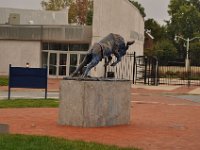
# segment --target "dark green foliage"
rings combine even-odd
[[[190,46],[190,51],[191,65],[196,66],[200,66],[200,43],[198,40],[197,42],[191,43]]]
[[[169,11],[168,11],[171,18],[170,22],[168,22],[168,29],[171,36],[178,35],[182,36],[185,38],[192,38],[196,33],[200,33],[200,25],[199,27],[200,21],[200,17],[199,2],[191,0],[171,0],[169,6]]]
[[[155,43],[164,39],[166,39],[167,35],[165,34],[167,34],[167,30],[165,26],[161,26],[161,25],[156,22],[158,21],[155,21],[155,20],[151,18],[152,19],[147,19],[145,22],[145,28],[146,30],[150,30],[152,35],[154,38],[154,43]]]
[[[157,56],[160,65],[167,65],[168,61],[173,60],[175,60],[177,57],[177,50],[171,41],[167,40],[163,40],[161,41],[156,43],[154,47],[154,52],[155,56]]]
[[[138,8],[138,9],[143,17],[146,17],[146,15],[144,7],[142,7],[142,5],[136,1],[132,0],[128,0],[137,8]]]
[[[190,39],[194,38],[195,37],[200,37],[200,1],[194,0],[170,0],[170,3],[168,7],[168,11],[170,18],[170,20],[165,22],[168,23],[164,26],[160,26],[157,22],[152,19],[149,19],[145,21],[145,28],[151,30],[151,33],[154,37],[154,49],[150,51],[144,51],[149,55],[156,55],[159,59],[160,60],[162,65],[166,65],[168,61],[175,61],[184,62],[184,61],[186,57],[186,41],[181,39],[178,39],[175,43],[174,39],[175,35],[177,35],[185,39],[189,38]],[[193,65],[200,65],[199,60],[200,55],[199,53],[200,45],[198,40],[191,40],[190,43],[189,52],[192,66]]]
[[[87,18],[86,23],[88,25],[92,25],[93,13],[92,9],[91,11],[90,9],[87,14]]]

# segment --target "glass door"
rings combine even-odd
[[[70,58],[69,67],[69,75],[75,71],[78,64],[78,55],[76,54],[70,54]]]
[[[42,67],[44,68],[48,67],[48,52],[43,52],[42,55]]]
[[[44,67],[48,67],[49,76],[53,77],[57,77],[68,76],[72,73],[74,72],[77,67],[83,60],[85,56],[85,54],[84,53],[80,53],[62,52],[43,52],[42,55],[42,66]],[[83,72],[85,68],[86,67],[84,67]]]
[[[59,54],[59,76],[66,76],[67,74],[67,54]]]
[[[57,53],[49,53],[49,75],[56,76],[57,74]]]

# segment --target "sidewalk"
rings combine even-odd
[[[20,98],[31,98],[40,99],[45,97],[45,90],[43,89],[36,89],[20,88],[12,88],[11,91],[11,98],[15,99]],[[59,97],[59,91],[60,79],[49,79],[48,82],[48,88],[47,97],[50,98],[58,99]],[[7,99],[8,97],[8,87],[6,86],[0,86],[0,100],[3,99]]]
[[[144,101],[142,101],[143,103],[147,102],[147,103],[151,102],[152,103],[161,103],[166,102],[161,98],[166,97],[173,99],[169,102],[176,102],[175,98],[181,100],[178,102],[180,106],[181,104],[188,102],[186,103],[194,102],[198,104],[200,104],[200,87],[195,86],[191,87],[181,86],[171,86],[165,85],[155,86],[137,85],[133,85],[132,88],[133,96],[135,97],[140,96],[144,98],[139,98],[141,100],[141,99]],[[148,98],[144,100],[145,95]],[[155,99],[153,100],[152,101],[152,96]],[[136,100],[137,102],[137,97]],[[139,102],[141,103],[141,101]]]
[[[62,79],[48,79],[48,91],[53,92],[58,92],[59,91],[60,81]],[[32,89],[24,88],[26,89],[20,88],[14,88],[11,90],[16,91],[29,91],[34,90],[32,91],[36,90],[43,91],[40,89]],[[0,86],[0,91],[8,91],[8,87],[6,86]]]
[[[200,112],[200,103],[182,99],[176,96],[182,93],[186,94],[194,89],[193,88],[189,89],[184,87],[179,87],[172,89],[163,88],[162,90],[158,89],[153,90],[145,87],[133,87],[132,92],[132,119],[130,125],[96,128],[84,128],[65,126],[61,126],[57,124],[58,116],[58,108],[40,108],[6,109],[0,109],[0,122],[2,123],[9,124],[11,133],[16,134],[20,134],[43,135],[59,137],[74,140],[78,140],[89,141],[125,147],[136,147],[141,148],[144,150],[177,150],[181,149],[186,150],[200,150],[200,118],[199,120]]]
[[[141,85],[139,84],[137,85],[132,85],[132,88],[138,89],[153,90],[154,93],[157,92],[175,93],[184,94],[195,94],[200,95],[200,86],[193,86],[187,87],[187,86],[171,85],[167,85],[151,86],[145,85],[141,84]]]
[[[0,122],[10,126],[10,132],[14,134],[20,134],[43,135],[59,137],[74,140],[79,140],[96,142],[106,144],[116,145],[124,147],[138,147],[144,150],[177,150],[181,149],[196,150],[200,150],[200,118],[199,120],[200,112],[200,102],[199,87],[190,87],[190,88],[178,86],[155,86],[133,85],[132,90],[132,119],[130,125],[96,128],[84,128],[65,126],[61,126],[57,124],[58,116],[58,108],[40,108],[6,109],[0,109]],[[59,93],[59,80],[49,80],[49,92]],[[23,92],[21,89],[17,89],[13,92]],[[194,91],[198,94],[193,96]],[[196,96],[195,100],[190,97]],[[34,92],[28,90],[24,92]]]
[[[135,92],[143,94],[147,93],[152,94],[150,93],[159,94],[163,94],[176,97],[179,96],[179,98],[182,98],[188,100],[193,100],[197,102],[199,101],[200,89],[200,87],[189,87],[189,88],[185,86],[177,86],[163,85],[155,86],[141,85],[137,84],[139,85],[132,85],[133,92]],[[24,89],[12,88],[11,91],[11,98],[44,98],[44,90],[42,89]],[[59,92],[60,80],[62,79],[49,79],[48,82],[48,98],[59,98]],[[0,99],[6,99],[8,95],[8,87],[6,86],[0,86]]]

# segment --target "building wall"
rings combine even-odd
[[[11,64],[14,66],[25,66],[26,62],[30,62],[30,67],[41,67],[41,48],[40,43],[43,42],[57,43],[86,44],[90,44],[92,37],[92,26],[87,26],[55,25],[18,25],[0,25],[0,75],[8,75],[8,65]],[[60,50],[56,49],[55,51],[62,51],[60,48]],[[83,53],[78,51],[74,53]]]
[[[25,9],[7,8],[0,8],[0,24],[8,24],[9,22],[9,18],[10,14],[18,14],[19,16],[19,20],[20,20],[19,24],[28,24],[45,25],[67,25],[68,23],[68,9],[65,9],[61,11],[54,11],[36,10]]]
[[[8,75],[9,70],[9,64],[12,64],[13,66],[20,67],[25,67],[27,62],[30,64],[30,67],[35,67],[37,68],[41,66],[41,45],[39,41],[16,41],[4,40],[0,40],[0,75]]]
[[[153,41],[152,37],[151,37],[147,34],[145,32],[145,38],[144,49],[152,49],[153,47]]]
[[[36,41],[34,40],[40,41],[38,40],[45,41],[55,41],[59,42],[63,41],[72,42],[82,42],[91,43],[92,33],[92,27],[90,26],[85,26],[75,25],[77,26],[71,25],[0,25],[0,40],[17,40]]]
[[[114,33],[119,34],[124,37],[126,41],[131,40],[135,40],[135,44],[130,47],[128,51],[128,53],[132,53],[136,52],[136,55],[143,55],[144,35],[144,20],[140,13],[138,9],[127,0],[94,0],[94,5],[93,26],[93,36],[92,43],[93,43],[97,42],[110,33]],[[96,74],[102,76],[104,71],[102,68],[103,66],[103,61],[96,67],[96,71],[93,70],[92,73],[94,75]],[[126,65],[125,63],[124,66]]]

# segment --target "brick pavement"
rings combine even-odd
[[[58,108],[44,108],[14,109],[0,109],[0,122],[9,124],[11,133],[27,134],[42,135],[46,135],[59,137],[63,137],[67,139],[90,141],[107,144],[112,144],[125,147],[131,147],[133,146],[142,148],[145,150],[174,150],[178,149],[200,150],[200,118],[199,120],[200,112],[200,103],[190,101],[175,97],[171,97],[171,95],[177,95],[186,94],[196,89],[196,87],[186,88],[188,87],[180,87],[168,90],[162,89],[148,89],[144,87],[133,87],[132,94],[132,120],[130,125],[110,127],[94,128],[82,128],[66,126],[61,126],[57,124],[58,114]],[[53,81],[51,85],[54,89],[58,88],[59,84],[57,81]]]

